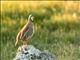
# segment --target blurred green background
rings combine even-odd
[[[15,47],[14,45],[15,43],[15,39],[17,34],[23,26],[27,23],[27,19],[29,14],[33,14],[35,17],[34,23],[35,25],[35,32],[32,38],[30,39],[29,44],[33,45],[37,48],[41,50],[47,50],[56,55],[57,59],[60,60],[80,60],[80,1],[1,1],[1,12],[0,16],[1,20],[1,37],[0,35],[1,41],[0,40],[1,48],[1,60],[11,60],[15,57],[17,48],[21,45],[22,45],[22,42],[18,42],[20,43]]]

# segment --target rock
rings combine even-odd
[[[23,45],[19,47],[17,52],[16,55],[16,57],[12,60],[56,60],[55,58],[55,54],[54,57],[52,54],[45,50],[46,51],[40,51],[40,50],[35,48],[34,46],[30,45]]]

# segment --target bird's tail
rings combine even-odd
[[[20,34],[19,32],[16,38],[15,47],[17,45],[19,40]]]
[[[15,47],[18,43],[18,40],[16,40],[15,45]]]

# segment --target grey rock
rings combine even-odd
[[[19,47],[17,52],[16,55],[16,57],[12,60],[56,60],[55,55],[53,55],[47,51],[45,50],[46,51],[41,51],[38,49],[37,49],[32,45],[23,45]]]

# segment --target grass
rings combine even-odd
[[[46,6],[40,3],[40,6],[37,7],[37,4],[31,7],[27,7],[26,9],[24,8],[23,7],[25,7],[24,4],[20,3],[23,5],[21,10],[20,10],[19,6],[17,9],[16,4],[14,4],[14,3],[9,5],[9,3],[4,4],[2,5],[1,18],[1,37],[0,35],[1,41],[0,40],[1,46],[1,60],[11,60],[15,57],[17,48],[22,44],[22,42],[18,42],[20,43],[15,47],[14,45],[15,43],[15,39],[17,34],[22,27],[26,24],[27,20],[26,20],[29,14],[32,13],[35,17],[35,22],[34,20],[35,28],[35,32],[32,38],[30,39],[29,44],[33,45],[37,48],[41,50],[47,50],[51,52],[51,53],[56,55],[56,57],[60,60],[80,60],[80,23],[79,18],[80,14],[78,9],[74,10],[76,9],[70,9],[66,11],[64,8],[65,6],[69,7],[68,6],[63,4],[62,6],[59,6],[57,1],[57,3],[53,5]],[[4,8],[6,7],[10,8],[8,9]],[[75,5],[74,2],[73,4]],[[12,9],[13,6],[13,11]]]

